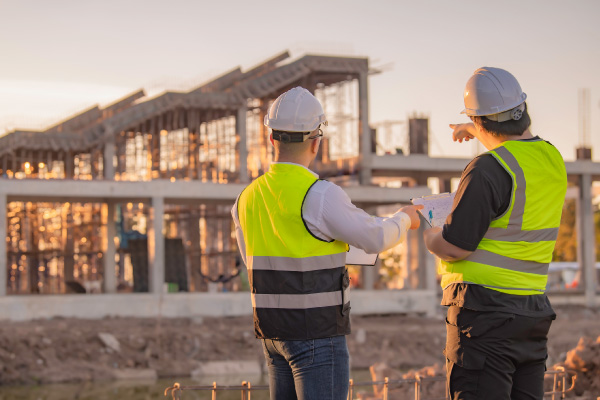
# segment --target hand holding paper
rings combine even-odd
[[[413,230],[418,229],[420,225],[420,219],[418,213],[425,207],[422,205],[414,205],[412,206],[405,206],[399,209],[399,212],[402,212],[406,214],[410,217],[411,222],[411,226],[408,228]]]
[[[423,205],[423,209],[420,212],[431,227],[442,227],[451,211],[456,192],[452,193],[444,193],[416,198],[411,200],[413,204],[417,205],[418,204]]]

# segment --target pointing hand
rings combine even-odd
[[[473,123],[468,123],[464,124],[449,124],[449,127],[454,130],[452,133],[453,141],[461,143],[464,141],[468,141],[475,138],[476,129]]]

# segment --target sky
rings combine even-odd
[[[383,67],[385,72],[369,77],[370,121],[403,120],[415,113],[430,116],[430,148],[432,156],[471,157],[475,150],[473,143],[458,144],[451,141],[448,123],[469,122],[462,114],[464,85],[474,70],[482,66],[501,67],[514,74],[527,94],[533,132],[556,145],[567,160],[573,160],[579,140],[578,89],[589,88],[591,95],[591,140],[595,160],[600,160],[600,3],[595,0],[442,1],[314,0],[293,1],[113,0],[90,1],[84,0],[0,0],[0,134],[15,129],[40,129],[96,104],[107,104],[141,88],[152,94],[166,89],[181,90],[189,89],[238,66],[249,68],[285,50],[297,56],[307,53],[369,57],[371,67]]]

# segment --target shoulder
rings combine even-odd
[[[315,182],[310,188],[307,193],[305,199],[305,204],[308,203],[318,202],[320,205],[325,198],[326,198],[335,202],[337,200],[345,200],[349,198],[345,191],[339,186],[329,181],[320,179]]]
[[[474,158],[467,166],[463,172],[463,176],[479,176],[488,180],[501,180],[512,179],[510,175],[500,163],[492,154],[484,153]]]
[[[484,153],[476,157],[469,163],[465,169],[465,171],[476,170],[481,171],[492,170],[498,167],[501,167],[498,162],[493,155],[488,153]]]

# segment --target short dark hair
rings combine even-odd
[[[495,136],[520,136],[531,126],[531,120],[527,110],[527,104],[525,103],[525,108],[520,119],[518,120],[510,120],[503,122],[499,122],[491,120],[484,116],[472,116],[471,119],[474,123],[479,125],[486,131]]]

